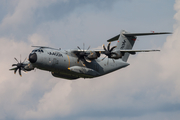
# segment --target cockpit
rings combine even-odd
[[[31,63],[35,63],[37,60],[37,53],[43,53],[45,52],[41,49],[40,48],[36,49],[32,50],[32,51],[29,56],[29,60]]]

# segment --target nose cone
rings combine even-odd
[[[35,53],[29,55],[29,60],[31,63],[35,63],[37,60],[37,54]]]

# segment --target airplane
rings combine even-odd
[[[23,62],[19,61],[15,58],[14,58],[17,62],[18,63],[11,66],[15,67],[9,70],[13,70],[16,75],[17,70],[19,70],[19,75],[22,76],[21,71],[25,71],[24,72],[33,70],[37,68],[41,70],[49,71],[55,77],[71,80],[75,80],[79,78],[92,78],[99,77],[120,69],[128,66],[130,64],[126,62],[128,61],[129,55],[133,55],[137,53],[138,52],[146,52],[161,51],[159,50],[132,50],[134,44],[137,38],[137,36],[152,35],[167,34],[173,34],[169,32],[162,32],[140,33],[130,33],[124,30],[122,30],[119,34],[112,38],[106,41],[109,42],[107,46],[103,45],[103,50],[90,50],[89,51],[90,47],[86,50],[84,50],[84,43],[83,45],[83,49],[82,49],[78,46],[77,45],[77,49],[67,50],[58,49],[49,47],[41,46],[31,46],[36,48],[29,54],[29,61],[24,60]],[[114,42],[112,41],[117,41],[117,45],[110,48],[111,42]],[[100,57],[102,53],[105,57],[101,59]],[[107,60],[103,60],[106,59],[107,57]]]

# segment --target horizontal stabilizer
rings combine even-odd
[[[167,34],[173,34],[170,32],[155,32],[157,33],[153,32],[151,33],[126,33],[122,34],[128,37],[129,35],[129,37],[136,36],[141,36],[150,35],[154,35]],[[114,37],[106,41],[109,42],[110,42],[118,40],[120,36],[120,35],[121,34],[117,35]]]
[[[122,35],[129,36],[142,36],[149,35],[153,35],[166,34],[173,34],[169,32],[159,32],[155,33],[154,32],[150,33],[126,33]]]
[[[110,42],[118,40],[120,36],[120,34],[116,36],[106,41]]]

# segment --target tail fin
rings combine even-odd
[[[136,36],[152,35],[165,34],[172,34],[168,32],[153,33],[155,32],[149,33],[130,33],[124,30],[122,30],[119,35],[116,36],[108,40],[108,42],[114,41],[118,40],[117,45],[115,46],[117,46],[115,50],[121,50],[126,49],[124,50],[132,49],[137,37]],[[127,62],[128,58],[130,54],[129,53],[125,53],[122,58],[123,61]]]
[[[134,36],[126,36],[123,34],[127,34],[129,33],[124,30],[121,31],[116,47],[117,45],[116,50],[125,49],[132,49],[134,44],[136,40],[136,37]],[[128,58],[130,54],[129,53],[125,53],[123,57],[122,58],[123,61],[127,62]]]

